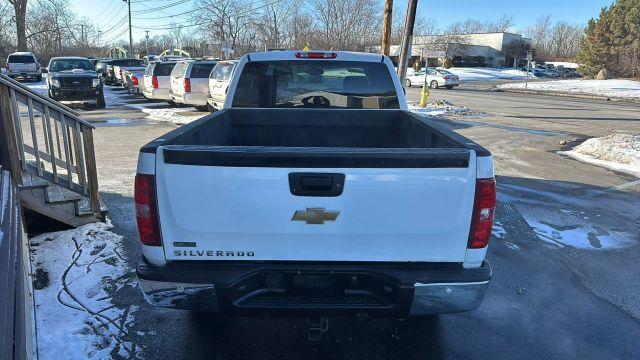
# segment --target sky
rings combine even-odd
[[[434,18],[440,28],[445,28],[452,23],[469,19],[476,19],[481,21],[494,20],[504,14],[514,16],[514,32],[522,31],[535,22],[538,17],[550,14],[555,22],[561,20],[577,24],[586,24],[589,19],[598,15],[601,8],[610,4],[614,0],[457,0],[453,1],[433,0],[418,0],[418,13],[427,18]],[[194,0],[131,0],[134,42],[144,37],[146,29],[150,30],[150,37],[168,31],[161,28],[168,27],[171,22],[188,22],[190,14],[178,15],[192,9]],[[68,0],[74,11],[79,15],[91,19],[103,31],[102,42],[120,39],[128,40],[127,4],[122,0]],[[397,11],[406,12],[406,0],[394,0],[394,7]],[[149,9],[156,9],[163,6],[167,7],[149,12]],[[256,0],[255,4],[260,4],[260,0]]]

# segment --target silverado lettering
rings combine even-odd
[[[209,251],[201,250],[174,250],[174,256],[179,257],[186,257],[190,256],[201,257],[254,257],[255,253],[251,251],[217,251],[207,250]]]

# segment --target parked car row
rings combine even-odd
[[[565,78],[570,78],[583,77],[576,69],[563,67],[564,66],[555,66],[551,64],[544,65],[539,65],[531,69],[531,73],[537,77]],[[526,71],[526,67],[524,70]]]
[[[143,71],[136,69],[125,70],[123,74],[123,80],[122,84],[130,93],[135,95],[140,94],[151,101],[165,101],[175,106],[185,105],[193,106],[202,111],[214,111],[222,108],[228,89],[230,79],[237,62],[236,60],[228,60],[224,61],[168,58],[150,62]]]

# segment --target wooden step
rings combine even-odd
[[[68,190],[58,185],[52,184],[45,188],[46,201],[49,203],[70,202],[76,202],[82,200],[83,196],[74,192]]]

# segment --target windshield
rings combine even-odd
[[[219,81],[227,81],[230,79],[233,69],[236,65],[233,63],[217,63],[213,69],[210,74],[210,78]]]
[[[53,72],[68,71],[76,69],[85,70],[95,70],[94,66],[93,66],[89,60],[85,59],[55,59],[51,61],[50,67],[50,71]]]
[[[253,107],[266,108],[289,107],[376,109],[396,109],[400,107],[394,84],[386,65],[379,62],[363,62],[322,60],[282,61],[248,62],[242,71],[233,100],[233,107]]]

